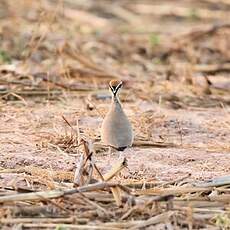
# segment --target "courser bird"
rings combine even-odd
[[[122,86],[122,81],[116,80],[112,80],[109,82],[109,86],[112,94],[112,99],[110,108],[103,121],[101,129],[101,139],[104,144],[110,147],[110,151],[111,151],[111,147],[119,151],[123,151],[126,147],[131,147],[133,142],[133,132],[131,124],[128,119],[123,109],[118,96],[118,93]]]

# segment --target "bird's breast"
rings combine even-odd
[[[122,109],[111,109],[104,119],[102,126],[102,131],[101,135],[102,137],[102,141],[106,144],[113,146],[117,148],[121,147],[130,146],[132,145],[133,137],[132,127],[127,117],[123,111]]]

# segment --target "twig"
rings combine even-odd
[[[81,219],[83,220],[77,218],[71,217],[67,218],[11,218],[3,219],[3,217],[0,221],[0,223],[5,224],[11,224],[28,223],[60,223],[72,223],[76,221],[82,221],[82,220],[86,221],[88,219]]]
[[[38,167],[30,166],[24,166],[26,167],[22,167],[11,169],[6,169],[0,170],[0,174],[9,173],[24,173],[38,176],[42,175],[44,177],[48,177],[46,176],[52,177],[52,179],[56,181],[65,180],[73,181],[74,176],[73,173],[73,172],[64,171],[60,170],[56,171],[51,171],[47,169],[43,169]]]
[[[135,206],[131,208],[125,213],[123,215],[121,218],[121,220],[124,220],[130,216],[134,211],[138,210],[138,208],[139,207]]]
[[[71,45],[67,43],[65,48],[65,52],[66,52],[75,59],[79,61],[80,63],[89,68],[93,70],[98,72],[99,73],[103,73],[105,75],[109,76],[113,78],[120,78],[120,76],[112,71],[111,69],[109,70],[105,69],[107,70],[101,68],[95,63],[90,59],[85,57],[84,55],[74,49]]]
[[[167,182],[162,184],[162,188],[163,187],[170,185],[177,184],[177,183],[182,181],[190,177],[191,177],[191,173],[188,173],[188,174],[180,178],[176,179],[172,181]]]
[[[178,146],[172,143],[163,143],[159,142],[143,141],[134,141],[133,146],[136,147],[141,147],[139,146],[146,147],[154,147],[165,148],[172,147],[176,147]]]
[[[155,188],[143,190],[139,190],[135,191],[135,194],[142,195],[177,195],[189,193],[200,192],[207,192],[212,190],[212,188],[205,188],[187,187],[173,187],[171,188]]]
[[[103,176],[98,168],[94,162],[94,167],[98,174],[101,180],[104,181],[105,180]]]
[[[37,90],[31,89],[32,90],[15,91],[17,90],[13,91],[9,90],[4,91],[0,91],[0,95],[8,95],[13,93],[17,95],[30,96],[47,96],[49,94],[55,96],[61,95],[62,93],[62,91],[58,90],[50,90],[48,93],[47,90]]]
[[[160,214],[156,216],[154,216],[147,220],[142,221],[142,223],[138,224],[135,226],[130,228],[130,230],[140,229],[148,226],[157,224],[159,223],[168,221],[169,219],[174,213],[173,211],[168,211],[170,212],[167,212]]]
[[[126,158],[123,158],[123,159],[113,166],[111,170],[105,175],[103,176],[105,181],[109,181],[111,179],[117,174],[124,168],[127,167],[127,162]]]
[[[87,198],[84,194],[80,193],[80,194],[85,201],[90,204],[96,208],[100,210],[106,215],[108,215],[109,211],[105,209],[95,202]]]
[[[186,41],[187,42],[192,40],[192,41],[200,39],[205,36],[208,35],[210,36],[217,32],[219,30],[224,28],[228,28],[230,27],[230,23],[221,23],[223,24],[212,25],[207,27],[203,27],[203,26],[198,29],[194,30],[192,30],[184,34],[180,35],[176,38],[175,37],[172,39],[180,41],[180,45],[182,40],[182,42]]]
[[[63,190],[54,190],[38,192],[27,193],[19,194],[15,194],[3,196],[0,196],[0,203],[18,201],[28,201],[35,200],[50,199],[57,198],[77,193],[81,193],[99,190],[103,190],[104,189],[113,187],[119,185],[116,183],[101,182],[99,183],[91,184],[86,186],[82,186],[78,188]]]
[[[119,187],[117,186],[113,187],[112,186],[111,190],[115,200],[117,206],[120,207],[122,204],[121,192]]]
[[[75,186],[82,186],[84,182],[83,176],[84,166],[84,154],[81,154],[78,166],[76,168],[74,175],[74,181],[73,181]]]
[[[213,10],[199,8],[195,9],[195,11],[191,8],[180,6],[174,6],[172,11],[172,9],[171,5],[167,5],[159,4],[158,5],[152,4],[136,4],[132,7],[135,12],[143,14],[153,14],[161,16],[167,16],[186,17],[184,18],[192,17],[194,14],[194,17],[201,19],[216,19],[227,20],[229,16],[228,13],[221,10]]]
[[[138,189],[142,189],[143,187],[143,186],[147,189],[149,189],[163,184],[163,182],[159,182],[155,181],[157,182],[140,182],[128,183],[124,183],[123,185],[130,188]]]
[[[98,225],[82,225],[66,224],[60,224],[60,228],[61,227],[65,229],[81,229],[88,230],[92,229],[107,230],[120,230],[120,228],[109,227]],[[46,228],[53,229],[57,228],[57,224],[42,224],[36,223],[38,224],[23,224],[22,227],[27,228],[33,229],[38,228]]]
[[[91,144],[83,139],[82,140],[84,148],[84,151],[86,155],[86,157],[85,164],[87,160],[90,160],[90,164],[92,168],[93,167],[95,169],[99,176],[102,181],[104,181],[104,178],[97,166],[94,161],[92,157],[93,157],[94,149],[93,150],[94,146],[94,145]]]

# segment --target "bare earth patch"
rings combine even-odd
[[[230,5],[227,0],[178,1],[120,0],[115,1],[73,0],[56,1],[52,0],[28,1],[0,0],[0,228],[9,229],[103,229],[107,230],[132,229],[230,229],[229,201],[230,197],[230,94],[230,30],[229,15]],[[133,146],[121,153],[115,151],[110,157],[107,148],[100,143],[100,128],[103,118],[108,110],[111,98],[108,89],[108,82],[112,79],[122,80],[123,86],[120,98],[134,129],[135,139]]]
[[[126,157],[128,161],[128,169],[123,172],[120,176],[126,179],[140,179],[144,181],[158,180],[169,181],[186,175],[190,173],[192,178],[198,180],[208,179],[218,176],[229,174],[230,170],[229,162],[230,158],[229,143],[230,138],[228,117],[223,109],[196,110],[192,110],[188,112],[184,110],[173,110],[161,108],[157,105],[150,106],[142,106],[139,111],[141,120],[147,116],[152,119],[152,123],[148,123],[151,139],[157,141],[164,139],[164,141],[176,144],[176,147],[171,148],[143,147],[133,147],[124,151],[122,155]],[[56,139],[64,139],[66,134],[70,134],[70,128],[65,123],[61,116],[65,115],[75,128],[77,119],[79,119],[79,127],[85,137],[90,138],[94,138],[99,137],[102,118],[86,115],[82,116],[78,111],[86,111],[83,106],[75,107],[79,103],[78,99],[74,98],[71,103],[62,107],[61,101],[55,105],[49,104],[30,107],[19,106],[19,108],[13,108],[9,106],[4,107],[4,111],[0,118],[1,125],[0,150],[0,165],[3,169],[8,168],[15,169],[26,166],[33,166],[56,171],[59,170],[74,171],[79,159],[76,148],[74,153],[67,153],[65,149],[61,150],[57,145],[53,144]],[[106,149],[95,154],[95,159],[102,172],[106,172],[109,168],[107,164],[110,158]],[[132,109],[130,109],[130,118],[135,120],[135,134],[139,135],[143,124],[139,124]],[[119,153],[115,152],[111,157],[111,165],[118,161]],[[103,107],[108,107],[109,103],[106,102]],[[123,103],[125,107],[128,108],[128,104]],[[66,107],[71,108],[67,112]]]

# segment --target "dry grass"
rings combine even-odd
[[[230,33],[229,18],[229,2],[225,0],[216,2],[212,0],[198,1],[164,1],[159,3],[147,1],[92,1],[53,0],[30,1],[24,0],[17,4],[12,0],[0,2],[0,175],[0,226],[4,229],[154,229],[230,229],[229,200],[230,121],[229,107],[230,103],[229,64],[230,56],[229,37]],[[108,163],[107,147],[100,144],[100,124],[108,108],[110,96],[107,90],[107,83],[112,78],[120,79],[125,83],[121,98],[135,131],[134,147],[125,151],[124,158],[119,161],[116,153],[111,158],[112,168]]]

